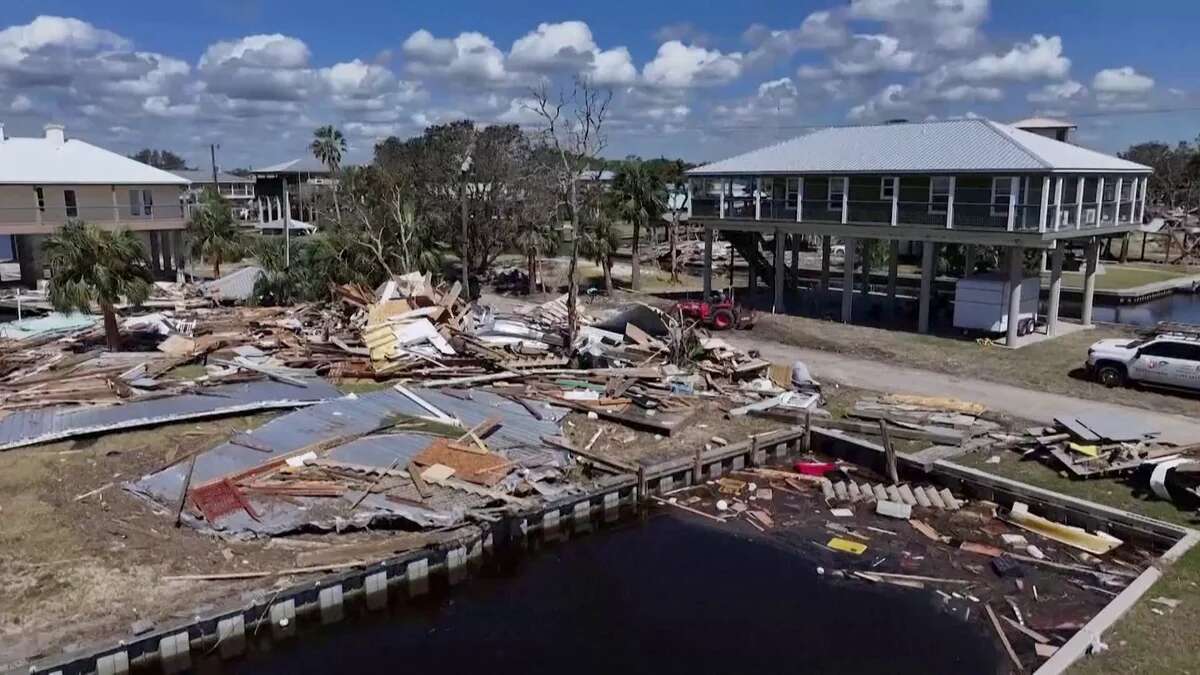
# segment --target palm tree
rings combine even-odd
[[[219,277],[221,262],[231,262],[239,260],[245,255],[246,244],[243,234],[233,220],[232,211],[228,202],[218,194],[210,189],[206,189],[202,204],[196,209],[188,226],[187,234],[191,257],[199,258],[213,265],[215,276]]]
[[[70,221],[46,239],[42,247],[52,273],[47,296],[55,310],[63,312],[90,312],[93,302],[100,307],[103,318],[107,344],[112,351],[120,348],[120,334],[114,308],[123,298],[135,305],[145,302],[151,293],[152,276],[141,240],[129,230],[107,230],[79,221]]]
[[[314,139],[310,145],[310,149],[314,156],[323,164],[329,168],[331,174],[336,174],[340,166],[343,154],[347,147],[345,139],[341,131],[330,125],[326,125],[314,130]],[[333,192],[336,216],[340,221],[340,205],[338,200],[337,183],[333,182]]]
[[[649,227],[660,219],[664,208],[664,186],[661,176],[650,170],[641,162],[629,162],[616,177],[613,184],[620,215],[633,224],[632,261],[632,286],[634,290],[640,290],[640,243],[642,227]]]
[[[613,259],[619,248],[621,243],[615,220],[608,211],[610,209],[601,209],[589,215],[586,211],[580,241],[581,252],[603,268],[605,292],[611,294],[613,289],[612,274]]]

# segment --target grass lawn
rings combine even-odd
[[[1168,569],[1163,576],[1133,609],[1102,637],[1111,649],[1103,654],[1083,659],[1072,668],[1070,672],[1088,674],[1175,673],[1200,672],[1200,632],[1194,629],[1200,622],[1200,547],[1195,547]],[[980,453],[962,458],[958,462],[996,474],[1084,499],[1190,527],[1197,527],[1200,523],[1193,512],[1181,510],[1166,501],[1148,499],[1135,494],[1132,487],[1116,480],[1068,480],[1038,461],[1021,461],[1018,454],[1010,451],[1000,451],[1000,464],[987,464],[986,459],[994,453]],[[1178,599],[1182,603],[1173,610],[1148,602],[1157,597]]]
[[[1139,287],[1148,284],[1176,279],[1190,274],[1189,270],[1181,268],[1122,266],[1107,264],[1103,274],[1097,274],[1096,279],[1098,289],[1113,290]],[[1064,285],[1071,287],[1083,287],[1083,275],[1078,273],[1064,273]]]
[[[847,324],[804,317],[761,314],[752,333],[757,337],[805,348],[818,349],[866,359],[1007,384],[1046,392],[1188,415],[1200,415],[1200,397],[1133,388],[1107,388],[1087,379],[1082,369],[1089,345],[1100,339],[1133,336],[1129,328],[1107,325],[1041,342],[1014,351],[952,336],[937,336]]]

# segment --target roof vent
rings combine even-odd
[[[45,134],[45,139],[57,145],[61,145],[65,143],[65,127],[60,124],[48,124],[44,126]]]
[[[0,122],[0,141],[2,141],[6,139],[4,131],[4,126],[2,122]]]
[[[884,121],[886,122],[884,123],[890,125],[895,124],[905,124],[909,122],[909,120],[905,118],[895,118]]]

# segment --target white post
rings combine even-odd
[[[1099,242],[1097,238],[1092,238],[1087,241],[1086,249],[1084,287],[1081,316],[1081,323],[1085,326],[1092,326],[1092,319],[1094,302],[1095,280],[1096,271],[1098,266]]]
[[[841,220],[842,224],[846,224],[848,221],[848,204],[849,186],[848,177],[841,177],[843,190],[842,195],[842,207]]]
[[[782,229],[776,227],[774,237],[774,300],[772,310],[773,313],[781,312],[783,303],[783,295],[785,275],[785,235]]]
[[[897,226],[898,222],[898,203],[899,181],[899,176],[892,177],[892,187],[893,191],[891,217],[891,226]]]
[[[719,219],[725,219],[725,195],[727,187],[729,184],[726,180],[722,179],[720,183],[719,204]]]
[[[1047,223],[1050,183],[1050,178],[1048,175],[1043,177],[1040,202],[1039,223],[1039,232],[1045,233],[1047,229]]]
[[[954,213],[956,186],[956,176],[951,176],[949,179],[949,190],[947,203],[946,222],[946,229],[953,229],[954,219]]]
[[[1009,262],[1009,287],[1006,345],[1009,349],[1017,346],[1021,301],[1021,287],[1024,274],[1023,270],[1024,256],[1022,246],[1008,248]]]
[[[796,222],[802,222],[802,208],[804,196],[804,179],[801,175],[798,179],[797,205],[796,214]],[[785,181],[785,200],[786,198],[786,183]]]
[[[1054,230],[1057,231],[1061,225],[1061,220],[1062,204],[1064,180],[1062,176],[1056,178],[1055,197],[1054,222]]]
[[[1019,203],[1021,204],[1020,221],[1022,229],[1023,231],[1026,227],[1027,223],[1028,206],[1029,176],[1023,177],[1021,182],[1022,186]]]
[[[687,205],[686,203],[687,215],[690,221],[693,215],[692,200],[693,195],[692,188],[692,183],[690,179],[685,179],[686,193]]]
[[[755,181],[755,192],[754,196],[755,210],[755,221],[761,220],[761,207],[762,177],[757,177]]]
[[[1077,177],[1076,202],[1076,230],[1082,229],[1083,201],[1086,176],[1081,175]]]
[[[706,302],[712,293],[712,284],[713,262],[712,254],[714,234],[714,230],[710,225],[704,224],[704,265],[702,271],[704,298]]]
[[[1144,176],[1141,181],[1141,192],[1139,202],[1140,203],[1139,210],[1139,224],[1144,221],[1144,213],[1146,196],[1148,189],[1148,177]]]
[[[1007,223],[1007,231],[1015,231],[1016,215],[1017,193],[1020,179],[1017,177],[1010,177],[1010,188],[1009,207]]]
[[[936,244],[930,240],[922,243],[922,262],[919,297],[918,326],[918,332],[922,334],[930,333],[930,311],[936,259]]]
[[[1060,310],[1060,306],[1062,283],[1062,275],[1065,252],[1065,240],[1055,240],[1055,247],[1051,255],[1051,271],[1047,325],[1047,333],[1053,337],[1057,332]]]
[[[1103,199],[1103,194],[1105,183],[1105,178],[1101,175],[1098,179],[1096,200],[1097,198],[1096,228],[1099,228],[1102,224],[1104,200]]]
[[[1120,223],[1121,207],[1121,195],[1123,184],[1123,177],[1118,177],[1115,187],[1114,196],[1115,205],[1114,208],[1114,216],[1113,221],[1115,225]]]

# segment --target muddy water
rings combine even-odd
[[[360,616],[332,629],[314,632],[225,666],[225,672],[248,674],[362,672],[531,674],[696,673],[945,673],[954,675],[1003,672],[1001,657],[988,634],[936,608],[932,591],[876,588],[817,576],[813,564],[793,552],[660,513],[647,521],[592,534],[499,564],[447,594],[396,608],[388,617]]]

